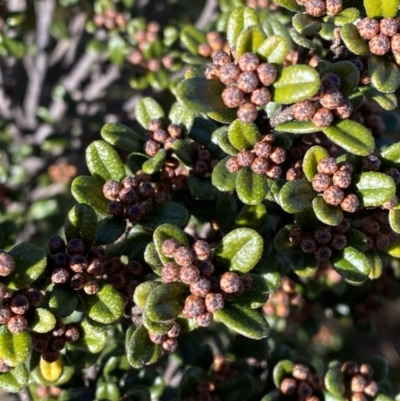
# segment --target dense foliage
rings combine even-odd
[[[88,0],[12,0],[0,4],[0,389],[21,395],[21,399],[140,401],[158,400],[207,401],[283,400],[328,401],[391,401],[400,390],[399,367],[373,331],[387,327],[399,309],[391,306],[390,317],[374,324],[384,305],[399,299],[400,217],[400,149],[397,95],[400,84],[400,0],[227,0],[199,2],[174,1]]]

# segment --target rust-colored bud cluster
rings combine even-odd
[[[223,51],[229,53],[230,49],[227,41],[223,33],[216,31],[211,31],[206,34],[206,39],[207,43],[203,43],[198,46],[198,54],[203,57],[209,58],[214,56],[216,52]]]
[[[44,360],[50,363],[55,362],[59,357],[60,351],[64,349],[67,343],[71,344],[75,343],[79,340],[80,336],[80,332],[77,326],[71,325],[66,325],[60,321],[58,321],[55,326],[54,329],[47,333],[43,334],[35,334],[33,338],[33,348],[42,355]]]
[[[379,211],[374,213],[369,217],[364,220],[361,229],[367,237],[367,248],[370,249],[375,248],[383,250],[392,245],[396,242],[398,238],[398,234],[392,230],[390,226],[389,221],[388,213],[384,211]]]
[[[378,105],[370,101],[365,101],[361,108],[352,114],[351,119],[358,122],[363,125],[370,130],[374,137],[381,137],[385,133],[386,129],[384,121],[382,115],[382,108]]]
[[[312,186],[315,191],[322,193],[323,198],[328,205],[340,206],[344,212],[354,213],[359,207],[360,203],[358,198],[355,194],[349,193],[347,189],[351,186],[353,168],[351,164],[346,162],[338,163],[334,157],[325,157],[318,163],[317,168],[318,173],[312,178]]]
[[[319,401],[323,399],[321,396],[321,391],[324,390],[324,380],[323,376],[313,373],[309,367],[303,364],[295,364],[292,371],[291,375],[284,378],[280,385],[279,391],[286,396],[295,396],[295,399],[307,401]]]
[[[288,277],[283,277],[281,283],[280,289],[275,292],[270,294],[268,301],[263,305],[263,311],[265,315],[270,316],[275,316],[283,318],[287,318],[291,313],[296,313],[300,311],[305,304],[305,300],[302,294],[296,288],[296,283]]]
[[[334,16],[340,13],[342,9],[343,5],[343,0],[296,0],[297,4],[304,6],[307,13],[314,17],[321,17],[325,15]]]
[[[327,226],[322,226],[316,229],[312,232],[305,232],[299,227],[295,227],[290,230],[288,234],[288,240],[295,245],[299,245],[304,253],[313,254],[319,261],[326,261],[330,259],[334,251],[343,249],[346,245],[347,241],[345,233],[350,229],[350,222],[346,219],[345,219],[338,225],[333,227]]]
[[[219,160],[213,159],[211,154],[209,150],[205,148],[205,146],[197,142],[191,142],[191,147],[194,155],[193,159],[193,163],[192,174],[199,176],[204,176],[209,173],[212,173],[213,168],[218,164]]]
[[[321,87],[319,92],[310,99],[298,102],[293,105],[292,108],[294,118],[299,121],[311,121],[317,127],[322,129],[331,125],[335,117],[335,116],[340,119],[346,119],[350,117],[353,112],[353,107],[350,101],[344,97],[340,91],[341,81],[338,75],[331,73],[327,73],[321,77]]]
[[[262,140],[257,143],[252,150],[241,150],[238,154],[227,159],[226,163],[226,167],[229,172],[234,173],[246,167],[250,167],[255,174],[264,175],[268,178],[276,180],[282,175],[282,168],[280,165],[284,163],[286,158],[286,150],[279,146],[274,146],[275,137],[272,133],[264,136]]]
[[[139,261],[130,261],[126,264],[122,263],[119,257],[108,258],[103,247],[99,246],[94,246],[90,249],[86,249],[84,242],[80,239],[70,239],[66,245],[64,240],[58,236],[54,236],[48,242],[48,247],[51,254],[51,264],[52,268],[51,281],[57,285],[67,286],[76,291],[83,291],[89,295],[95,295],[99,289],[100,282],[105,282],[111,284],[120,294],[126,300],[131,298],[136,287],[139,283],[138,279],[143,272],[143,268]]]
[[[123,13],[113,8],[109,8],[102,14],[94,14],[93,20],[96,26],[105,28],[107,30],[113,30],[116,28],[125,28],[127,21]]]
[[[374,370],[372,366],[367,363],[360,364],[360,365],[352,361],[347,361],[342,366],[342,371],[345,377],[347,399],[354,401],[367,401],[376,396],[379,390],[377,382],[373,380]]]
[[[245,123],[254,122],[258,116],[258,111],[257,107],[264,107],[271,99],[271,94],[268,87],[274,83],[277,75],[277,70],[275,66],[267,63],[262,63],[254,53],[245,53],[238,58],[232,58],[227,52],[219,51],[213,57],[213,64],[208,67],[206,71],[206,78],[219,80],[227,86],[222,93],[222,99],[225,105],[229,108],[238,108],[237,115],[238,119]]]
[[[360,34],[368,43],[371,53],[375,55],[382,56],[390,52],[392,53],[395,62],[398,66],[400,63],[400,35],[399,31],[400,23],[400,19],[396,18],[384,18],[379,20],[367,17],[360,21],[357,27]]]

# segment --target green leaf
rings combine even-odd
[[[172,202],[164,202],[160,203],[157,203],[152,207],[151,212],[146,215],[140,222],[142,226],[154,229],[158,227],[163,224],[172,224],[179,227],[184,228],[187,224],[190,216],[186,208],[178,203]]]
[[[143,139],[140,135],[135,132],[130,128],[122,124],[118,123],[108,123],[103,126],[101,131],[101,135],[103,139],[112,145],[123,150],[130,151],[128,152],[141,151],[142,149]]]
[[[399,88],[400,84],[400,72],[398,67],[391,60],[386,57],[382,57],[371,55],[369,59],[368,66],[368,72],[371,78],[371,85],[375,88],[380,92],[387,93],[393,93]]]
[[[228,133],[229,142],[238,150],[252,149],[258,141],[260,134],[259,130],[256,124],[252,123],[244,123],[237,119],[229,126]]]
[[[193,175],[189,175],[187,179],[187,183],[189,191],[193,198],[202,199],[210,199],[210,198],[214,192],[214,189],[209,179],[210,178],[198,177]]]
[[[387,161],[388,161],[394,164],[400,164],[400,142],[399,142],[392,145],[387,148],[381,153],[381,157]]]
[[[280,132],[285,132],[297,134],[306,134],[310,133],[319,132],[321,128],[317,128],[311,121],[298,121],[295,120],[287,122],[278,125],[278,126],[274,127],[274,130]]]
[[[312,200],[318,195],[313,189],[310,183],[305,180],[294,180],[286,183],[282,188],[279,194],[280,202],[283,209],[285,211],[288,213],[298,213],[311,206]]]
[[[242,295],[236,296],[228,296],[228,300],[233,303],[254,309],[261,307],[268,299],[269,290],[266,279],[259,275],[255,274],[249,273],[253,281],[250,289],[246,289]]]
[[[156,281],[146,281],[144,282],[139,284],[135,289],[134,295],[133,297],[134,303],[138,306],[142,308],[145,308],[148,295],[154,288],[161,284],[160,282]]]
[[[111,36],[108,42],[108,49],[110,57],[111,62],[116,65],[120,65],[123,64],[125,57],[125,42],[123,38],[119,36]]]
[[[243,6],[235,8],[230,14],[228,21],[226,30],[228,43],[231,47],[235,47],[239,36],[241,32],[250,26],[259,24],[259,19],[256,12],[252,8]]]
[[[313,254],[308,254],[301,252],[300,254],[292,257],[292,266],[291,266],[293,270],[298,276],[303,277],[313,277],[318,269],[319,265],[319,261],[315,258]]]
[[[149,158],[149,157],[145,155],[138,153],[133,153],[128,157],[127,164],[127,165],[130,171],[135,174],[138,170],[142,170],[142,167],[143,163],[150,159]]]
[[[180,34],[180,38],[185,47],[194,55],[198,55],[198,46],[207,42],[205,34],[196,28],[192,25],[187,25],[181,30]]]
[[[257,48],[256,53],[262,59],[266,60],[270,63],[274,63],[278,64],[282,63],[285,59],[290,49],[290,42],[284,37],[277,35],[273,35],[266,38],[262,44]]]
[[[327,73],[331,72],[339,76],[341,83],[340,90],[344,97],[348,97],[355,92],[358,87],[360,74],[355,64],[349,61],[339,61],[329,65],[321,70],[320,75],[322,76]]]
[[[364,86],[366,87],[361,87],[359,88],[362,93],[367,97],[372,100],[386,110],[394,110],[397,106],[397,99],[395,95],[393,94],[387,94],[379,92],[378,90],[370,86]]]
[[[49,309],[55,316],[63,318],[69,316],[75,311],[78,304],[78,299],[76,295],[70,290],[65,289],[58,286],[54,286],[52,290],[48,301],[48,305]]]
[[[382,259],[381,258],[377,251],[373,250],[366,252],[366,256],[370,265],[371,269],[369,276],[371,280],[377,279],[381,276],[383,269]]]
[[[0,374],[0,388],[7,392],[16,393],[24,389],[28,384],[29,374],[25,365],[21,364],[16,367],[10,370],[9,372]]]
[[[226,153],[229,155],[233,156],[237,155],[238,151],[230,142],[228,134],[228,127],[223,126],[225,127],[221,127],[215,131],[214,132],[212,136],[213,136],[213,142],[217,142],[219,147]]]
[[[280,386],[283,380],[287,377],[291,376],[293,370],[294,364],[292,361],[288,360],[280,360],[274,368],[272,374],[273,372],[273,379],[274,385],[278,388],[280,388]]]
[[[222,111],[227,109],[223,101],[221,96],[225,86],[220,80],[211,80],[200,77],[194,77],[183,81],[176,87],[176,96],[181,104],[191,110],[202,113],[207,113],[215,111]]]
[[[239,173],[231,173],[227,170],[225,165],[227,160],[230,157],[226,157],[219,162],[214,168],[212,174],[212,178],[211,176],[213,186],[219,190],[223,192],[229,192],[234,190],[236,185],[236,179]]]
[[[237,194],[240,200],[244,203],[248,205],[256,205],[261,203],[265,198],[268,190],[266,177],[255,173],[249,168],[244,168],[239,171],[236,182],[236,188]]]
[[[236,218],[235,223],[236,228],[242,227],[246,227],[254,229],[257,231],[261,231],[265,223],[267,216],[267,212],[266,208],[264,204],[260,204],[256,205],[245,205],[241,210]]]
[[[364,6],[366,10],[367,16],[371,18],[392,17],[392,18],[396,17],[397,11],[399,7],[399,0],[364,0]]]
[[[228,124],[234,121],[237,117],[237,108],[230,108],[232,109],[225,108],[227,109],[217,111],[209,112],[207,113],[208,117],[216,121],[224,124]]]
[[[165,149],[160,149],[155,156],[149,159],[143,163],[142,168],[145,173],[150,175],[160,171],[164,164],[167,154],[167,150]]]
[[[86,162],[89,170],[94,177],[106,181],[112,179],[119,181],[126,176],[125,169],[123,164],[119,156],[113,147],[104,141],[99,140],[91,143],[86,150]]]
[[[165,323],[159,323],[151,321],[148,316],[146,311],[143,312],[142,319],[143,325],[146,327],[149,332],[156,334],[165,334],[172,328],[173,324],[173,322]]]
[[[293,225],[286,225],[278,231],[274,238],[273,243],[276,250],[281,253],[285,255],[298,254],[301,250],[299,245],[295,244],[289,240],[289,234],[292,229],[297,226]]]
[[[302,14],[300,13],[295,15],[292,19],[292,25],[295,30],[300,34],[306,36],[313,36],[317,34],[320,30],[322,28],[322,24],[320,20],[312,17],[308,14]]]
[[[312,181],[313,177],[318,173],[317,166],[320,161],[321,160],[326,157],[329,157],[329,152],[324,148],[320,146],[312,146],[305,154],[303,160],[302,166],[304,174],[308,181]]]
[[[172,259],[166,257],[162,252],[162,245],[165,240],[170,239],[174,239],[178,241],[182,246],[189,246],[189,244],[187,236],[183,230],[171,224],[163,224],[156,229],[153,234],[154,242],[157,252],[161,260],[164,264],[169,263]]]
[[[177,139],[173,142],[172,146],[173,152],[177,158],[183,162],[186,166],[193,166],[194,154],[189,141],[185,139]]]
[[[93,207],[94,210],[99,214],[103,215],[107,215],[107,209],[109,201],[104,197],[102,189],[104,181],[91,176],[77,176],[72,183],[71,190],[72,194],[77,201],[81,203],[86,203]]]
[[[22,242],[14,246],[8,253],[15,259],[15,270],[8,276],[1,279],[7,285],[10,290],[18,290],[23,288],[33,282],[42,274],[46,267],[47,262],[46,251],[42,248],[35,245]]]
[[[344,378],[343,374],[340,369],[341,368],[330,368],[326,374],[324,379],[324,383],[327,390],[331,393],[336,396],[340,396],[344,395],[345,389]]]
[[[56,319],[53,314],[49,311],[43,308],[36,308],[33,313],[32,324],[31,322],[31,327],[34,332],[41,333],[47,333],[54,328],[56,323]]]
[[[266,39],[266,35],[259,25],[252,25],[247,28],[241,32],[237,38],[236,43],[236,57],[240,57],[243,53],[250,52],[255,53],[256,51],[264,41]]]
[[[97,228],[96,240],[96,244],[101,245],[105,245],[110,244],[114,242],[124,234],[126,227],[126,220],[121,217],[117,217],[109,216],[99,222]]]
[[[353,23],[358,19],[360,18],[360,12],[357,8],[351,7],[347,8],[343,10],[338,14],[333,17],[334,21],[334,25],[337,26],[342,26],[349,23]],[[332,17],[327,17],[331,20]]]
[[[369,47],[367,43],[360,35],[357,27],[353,24],[346,24],[340,29],[340,34],[341,38],[348,49],[355,54],[361,56],[365,56],[369,54]]]
[[[187,134],[190,130],[193,124],[194,118],[194,114],[192,111],[188,110],[180,105],[179,103],[175,102],[170,109],[168,117],[171,123],[178,125],[182,128],[182,133]]]
[[[391,229],[395,232],[399,234],[400,234],[400,209],[391,209],[389,212],[389,221]]]
[[[224,308],[215,312],[214,313],[214,317],[223,323],[232,330],[246,337],[254,339],[261,339],[266,337],[269,335],[270,329],[268,323],[260,313],[244,306],[236,304],[226,304]]]
[[[124,309],[124,303],[117,290],[113,288],[110,284],[105,284],[96,294],[84,296],[83,299],[84,306],[88,313],[88,316],[96,322],[104,324],[113,323],[121,317]]]
[[[379,206],[391,199],[395,195],[396,187],[392,178],[385,174],[377,172],[365,172],[358,176],[353,178],[353,183],[357,189],[357,194],[364,206],[368,207],[373,206]]]
[[[30,354],[32,350],[32,342],[30,334],[26,331],[21,333],[15,334],[11,333],[7,327],[4,325],[0,327],[0,359],[9,366],[14,367],[26,361]]]
[[[82,203],[73,207],[69,212],[67,217],[65,221],[65,233],[67,240],[78,238],[82,239],[85,243],[86,249],[89,250],[96,240],[97,234],[97,217],[96,213],[92,207],[84,203]]]
[[[309,49],[314,49],[316,48],[314,42],[297,32],[294,28],[291,28],[289,31],[291,38],[298,46],[303,47]]]
[[[215,250],[214,261],[230,271],[235,271],[243,273],[249,272],[258,262],[262,255],[264,243],[263,239],[255,230],[248,228],[239,228],[232,231],[222,238],[222,240]]]
[[[343,212],[341,208],[337,206],[333,206],[326,203],[322,197],[315,197],[312,202],[313,209],[315,213],[317,218],[323,223],[331,226],[335,226],[340,224],[343,219]]]
[[[110,401],[118,401],[121,397],[118,386],[114,383],[108,382],[102,382],[104,383],[99,383],[96,388],[96,392],[95,395],[96,399],[100,400],[102,399],[106,399]]]
[[[273,101],[285,104],[294,103],[308,98],[316,94],[320,86],[320,81],[318,73],[314,68],[304,65],[294,65],[282,69],[281,73],[278,75],[277,79],[273,85],[274,90],[273,97]]]
[[[149,319],[155,322],[168,322],[177,318],[182,311],[184,306],[186,296],[189,295],[189,289],[187,285],[179,282],[173,282],[171,283],[163,284],[156,287],[149,294],[146,301],[146,311]]]
[[[349,152],[359,156],[367,156],[374,150],[375,146],[374,138],[369,130],[362,125],[354,121],[347,119],[336,122],[323,130],[324,134],[337,145]]]
[[[347,246],[341,251],[336,254],[332,259],[334,269],[346,279],[355,282],[364,282],[368,276],[371,269],[368,260],[365,255],[354,248],[349,246]]]
[[[148,129],[150,121],[153,119],[163,119],[165,114],[163,110],[159,104],[153,99],[149,97],[145,97],[140,100],[137,104],[135,108],[135,116],[137,120],[143,128]]]
[[[85,320],[80,323],[80,333],[81,335],[78,341],[73,346],[87,353],[97,353],[103,350],[107,342],[108,337],[107,333],[104,329],[100,329],[94,322],[90,322],[87,320]]]
[[[143,257],[145,261],[157,275],[161,276],[161,273],[163,264],[156,250],[154,243],[150,243],[146,246]]]

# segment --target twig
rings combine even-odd
[[[93,80],[85,89],[83,93],[83,99],[87,101],[92,101],[101,96],[103,91],[114,81],[120,77],[121,73],[119,68],[113,65],[108,68],[106,73],[97,79]]]
[[[288,121],[293,120],[294,116],[293,115],[293,106],[288,106],[270,119],[270,123],[271,127],[274,127]]]
[[[34,3],[35,7],[37,31],[36,39],[37,53],[32,71],[29,75],[29,80],[28,84],[23,108],[26,118],[27,128],[34,129],[37,123],[36,118],[36,111],[39,104],[42,87],[47,72],[48,62],[48,57],[46,49],[49,43],[49,31],[56,3],[55,0],[36,0]]]
[[[21,391],[18,393],[20,401],[32,401],[32,398],[30,393],[28,389],[29,388],[25,388],[25,389]]]
[[[217,3],[217,0],[207,0],[202,12],[199,17],[195,23],[195,27],[199,29],[203,29],[209,22],[215,19]]]

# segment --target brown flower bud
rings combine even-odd
[[[223,91],[221,96],[224,103],[228,108],[235,108],[240,106],[244,99],[244,92],[237,87],[235,86],[227,86]]]
[[[323,194],[323,199],[324,199],[326,203],[336,206],[341,204],[343,201],[345,197],[344,192],[337,186],[332,186],[325,190]]]
[[[381,56],[387,53],[390,49],[390,39],[386,36],[381,34],[372,38],[369,42],[369,46],[371,53],[377,55]]]
[[[366,17],[359,22],[358,26],[358,30],[361,36],[365,39],[369,40],[378,35],[379,35],[380,29],[380,25],[378,21],[374,19],[367,17]]]
[[[184,309],[186,313],[186,315],[190,318],[195,318],[200,315],[204,313],[206,308],[204,300],[202,297],[195,295],[190,295],[186,298],[185,303]]]
[[[50,253],[54,254],[62,252],[64,252],[66,248],[65,242],[61,237],[57,236],[53,236],[48,240],[47,245],[50,252]]]
[[[121,189],[121,187],[120,183],[114,180],[108,180],[103,186],[103,193],[106,199],[113,200],[118,198],[119,193]]]
[[[205,312],[205,313],[196,317],[196,323],[197,323],[199,327],[207,327],[211,325],[213,320],[213,314],[209,312]]]
[[[213,313],[218,310],[219,310],[223,309],[224,305],[224,298],[222,294],[218,293],[208,293],[205,298],[205,306],[208,312]]]
[[[277,76],[277,71],[276,67],[271,64],[263,63],[258,66],[256,72],[257,70],[258,77],[262,84],[266,86],[269,86],[274,83]]]
[[[26,319],[23,315],[15,315],[10,318],[7,323],[7,326],[11,333],[16,334],[23,332],[28,329],[28,323]]]
[[[257,56],[253,53],[244,53],[238,60],[238,64],[241,70],[246,72],[258,70],[257,69],[260,64],[260,61]]]

